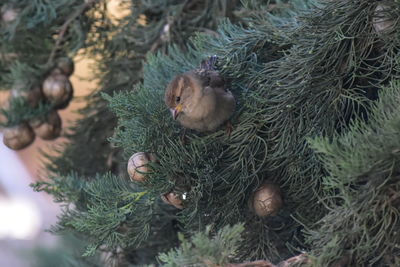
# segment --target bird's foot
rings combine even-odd
[[[186,128],[184,128],[182,134],[180,138],[183,145],[188,145],[189,143],[189,141],[186,135]]]
[[[233,132],[233,126],[231,122],[232,121],[227,121],[226,126],[226,130],[229,137],[230,137],[232,132]]]

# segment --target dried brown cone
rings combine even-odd
[[[128,161],[127,167],[127,171],[131,180],[134,181],[140,182],[144,181],[146,175],[149,171],[149,167],[147,164],[151,162],[156,162],[157,160],[156,156],[152,153],[140,152],[136,152],[138,153],[133,154]]]
[[[56,68],[60,70],[63,74],[67,76],[71,76],[74,71],[74,63],[72,59],[68,57],[65,57],[58,59],[56,64]]]
[[[52,140],[58,138],[60,135],[62,127],[62,123],[61,119],[59,115],[56,111],[52,111],[43,118],[38,118],[31,121],[30,124],[34,131],[36,135],[43,139],[44,140]]]
[[[388,33],[394,30],[395,22],[393,19],[389,18],[389,13],[392,9],[392,7],[388,6],[389,5],[383,3],[379,3],[376,7],[374,12],[374,16],[373,17],[372,22],[374,29],[378,34],[387,33]]]
[[[283,202],[280,187],[274,183],[265,182],[254,192],[251,198],[251,207],[254,212],[260,217],[273,216],[277,214],[283,205]]]
[[[11,97],[10,101],[15,98],[23,98],[30,106],[34,108],[38,106],[38,104],[42,101],[43,97],[42,91],[41,91],[40,87],[36,85],[31,87],[29,90],[24,90],[23,85],[19,83],[18,83],[13,86],[13,87],[11,91]]]
[[[73,94],[73,88],[71,83],[66,75],[54,72],[43,81],[42,90],[43,94],[49,102],[53,104],[54,108],[58,109],[62,109],[68,106],[69,103],[72,98]]]
[[[175,208],[182,209],[184,208],[183,201],[181,195],[178,194],[174,192],[171,192],[161,195],[161,199],[167,204],[174,206]]]
[[[25,123],[22,123],[16,126],[5,128],[3,134],[3,143],[8,147],[11,149],[16,150],[20,150],[27,147],[28,146],[33,142],[35,138],[35,134],[29,124]]]
[[[1,20],[6,23],[10,23],[16,20],[19,15],[20,11],[19,9],[13,8],[9,6],[5,5],[1,8],[0,13],[1,11]]]

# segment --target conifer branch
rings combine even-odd
[[[83,4],[73,13],[71,15],[64,23],[61,27],[56,41],[55,45],[52,50],[46,65],[50,65],[53,61],[57,51],[60,46],[61,43],[67,30],[71,23],[85,11],[90,6],[94,4],[97,0],[86,0],[84,4]]]

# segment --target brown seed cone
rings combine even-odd
[[[56,64],[56,68],[58,68],[64,75],[69,76],[74,72],[74,63],[72,59],[68,57],[64,57],[59,59],[58,59]]]
[[[395,22],[394,20],[389,18],[389,13],[392,9],[392,7],[388,6],[389,5],[383,3],[379,3],[376,7],[374,13],[374,15],[372,19],[372,22],[374,29],[378,34],[387,33],[394,30]]]
[[[22,123],[18,125],[13,127],[5,128],[3,134],[4,134],[3,139],[4,144],[11,149],[15,150],[19,150],[25,148],[31,144],[34,140],[35,138],[35,134],[31,128],[27,123]]]
[[[252,203],[251,207],[256,214],[261,217],[272,216],[276,215],[280,209],[283,205],[283,201],[281,195],[281,191],[278,185],[272,183],[266,182],[259,187],[253,194],[251,198],[251,203]]]
[[[60,135],[62,127],[62,122],[60,117],[56,111],[51,111],[50,113],[45,116],[45,118],[38,118],[34,120],[31,121],[30,124],[34,131],[36,135],[43,139],[44,140],[52,140],[58,138]]]
[[[11,98],[20,98],[18,97],[24,98],[27,103],[33,108],[37,107],[40,102],[43,98],[43,95],[41,90],[39,86],[36,85],[31,87],[29,90],[23,90],[23,85],[16,83],[18,84],[14,85],[12,90],[11,91]]]
[[[180,195],[179,195],[174,192],[170,192],[163,195],[161,195],[161,199],[167,204],[172,205],[177,208],[179,209],[183,209],[184,208],[183,203],[183,201]]]
[[[1,20],[6,23],[9,23],[14,21],[18,16],[20,11],[17,9],[5,6],[1,9]]]
[[[152,153],[140,152],[136,152],[138,153],[133,154],[128,161],[127,167],[127,171],[131,180],[134,181],[140,182],[144,181],[147,172],[149,172],[149,167],[146,165],[150,162],[156,162],[157,160],[156,156]]]
[[[43,83],[42,90],[45,97],[53,104],[55,109],[62,109],[68,106],[69,103],[72,98],[73,94],[73,89],[72,85],[67,77],[63,74],[54,73],[47,77]]]

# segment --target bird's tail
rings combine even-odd
[[[201,63],[200,68],[204,70],[215,70],[215,66],[217,61],[217,57],[218,56],[214,55],[212,56],[208,59],[207,60],[203,60]]]

